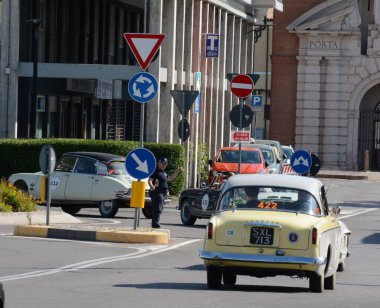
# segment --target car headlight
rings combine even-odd
[[[277,172],[276,168],[268,168],[269,173],[272,174],[277,173]]]
[[[265,172],[265,170],[261,170],[257,173],[260,174],[264,174]]]

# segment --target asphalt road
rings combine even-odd
[[[353,254],[348,260],[346,271],[337,274],[337,289],[319,294],[309,293],[308,280],[285,277],[265,278],[261,279],[249,277],[238,276],[237,285],[231,289],[226,288],[216,291],[208,290],[206,284],[206,272],[197,251],[201,246],[207,220],[199,220],[194,227],[186,227],[181,224],[178,211],[174,209],[175,204],[171,204],[165,209],[162,219],[162,227],[171,230],[171,243],[167,246],[68,241],[62,240],[16,237],[12,236],[12,226],[0,226],[0,280],[3,284],[6,300],[6,307],[22,308],[69,307],[265,307],[378,307],[380,300],[380,212],[380,182],[337,180],[322,180],[329,186],[328,197],[331,204],[339,204],[342,209],[341,217],[351,230],[350,249]],[[123,208],[113,220],[100,219],[97,209],[81,211],[77,217],[91,224],[113,224],[133,226],[134,220],[134,210]],[[150,221],[142,217],[139,226],[149,226]]]

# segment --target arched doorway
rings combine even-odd
[[[365,166],[364,167],[365,152],[369,150],[369,168],[373,171],[380,171],[380,84],[370,89],[365,95],[362,100],[360,108],[358,154],[358,166],[359,170],[363,170]]]

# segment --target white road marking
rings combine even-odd
[[[4,282],[9,281],[50,275],[65,272],[71,272],[103,264],[131,259],[140,258],[164,252],[171,250],[200,241],[200,239],[194,239],[171,246],[161,245],[159,250],[154,246],[150,246],[142,248],[130,247],[129,248],[135,249],[138,251],[128,254],[90,260],[77,263],[71,264],[61,267],[48,270],[35,271],[21,274],[0,277],[0,281]]]
[[[376,209],[366,209],[368,210],[364,210],[360,211],[359,209],[359,211],[355,213],[342,216],[337,219],[343,219],[359,215],[367,213],[373,211],[378,210]]]

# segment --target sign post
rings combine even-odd
[[[50,146],[52,145],[44,145],[41,150],[40,152],[39,159],[39,164],[41,171],[45,174],[43,178],[44,178],[41,185],[45,184],[46,200],[46,225],[49,225],[50,214],[51,192],[51,182],[50,184],[51,173],[53,172],[56,162],[56,155],[54,149]],[[41,191],[43,191],[42,187],[41,186]]]
[[[152,152],[144,148],[139,148],[131,151],[127,156],[125,162],[125,166],[128,174],[137,179],[137,181],[132,182],[132,188],[130,206],[135,207],[135,214],[134,227],[135,231],[139,223],[139,216],[136,212],[139,212],[140,208],[144,208],[145,198],[145,183],[140,181],[143,179],[148,178],[152,175],[156,168],[156,159]]]
[[[167,35],[161,34],[137,33],[124,33],[124,37],[133,53],[142,70],[145,72],[158,50]],[[145,103],[153,99],[157,94],[159,90],[158,82],[153,75],[143,72],[134,75],[131,79],[128,86],[128,90],[132,98],[136,101],[141,103],[140,122],[140,148],[143,149],[144,123],[144,103]],[[140,206],[135,211],[134,230],[139,225],[140,213]],[[135,191],[141,191],[141,184],[138,184],[133,187],[140,187]],[[144,23],[144,33],[147,27]],[[134,200],[141,200],[137,196]],[[147,18],[143,19],[147,21]]]
[[[243,121],[243,108],[245,99],[252,93],[254,86],[254,82],[251,77],[247,76],[249,75],[244,75],[240,74],[233,77],[230,84],[231,91],[235,96],[239,97],[240,114],[239,125],[239,131],[242,131]],[[241,142],[239,142],[239,157],[238,170],[238,174],[240,174],[241,160]]]
[[[199,96],[199,91],[177,90],[171,90],[170,92],[178,109],[182,116],[182,122],[181,120],[182,125],[180,139],[181,137],[181,144],[183,144],[185,140],[184,136],[185,132],[185,128],[186,122],[184,121],[187,117],[188,113],[197,97]]]

